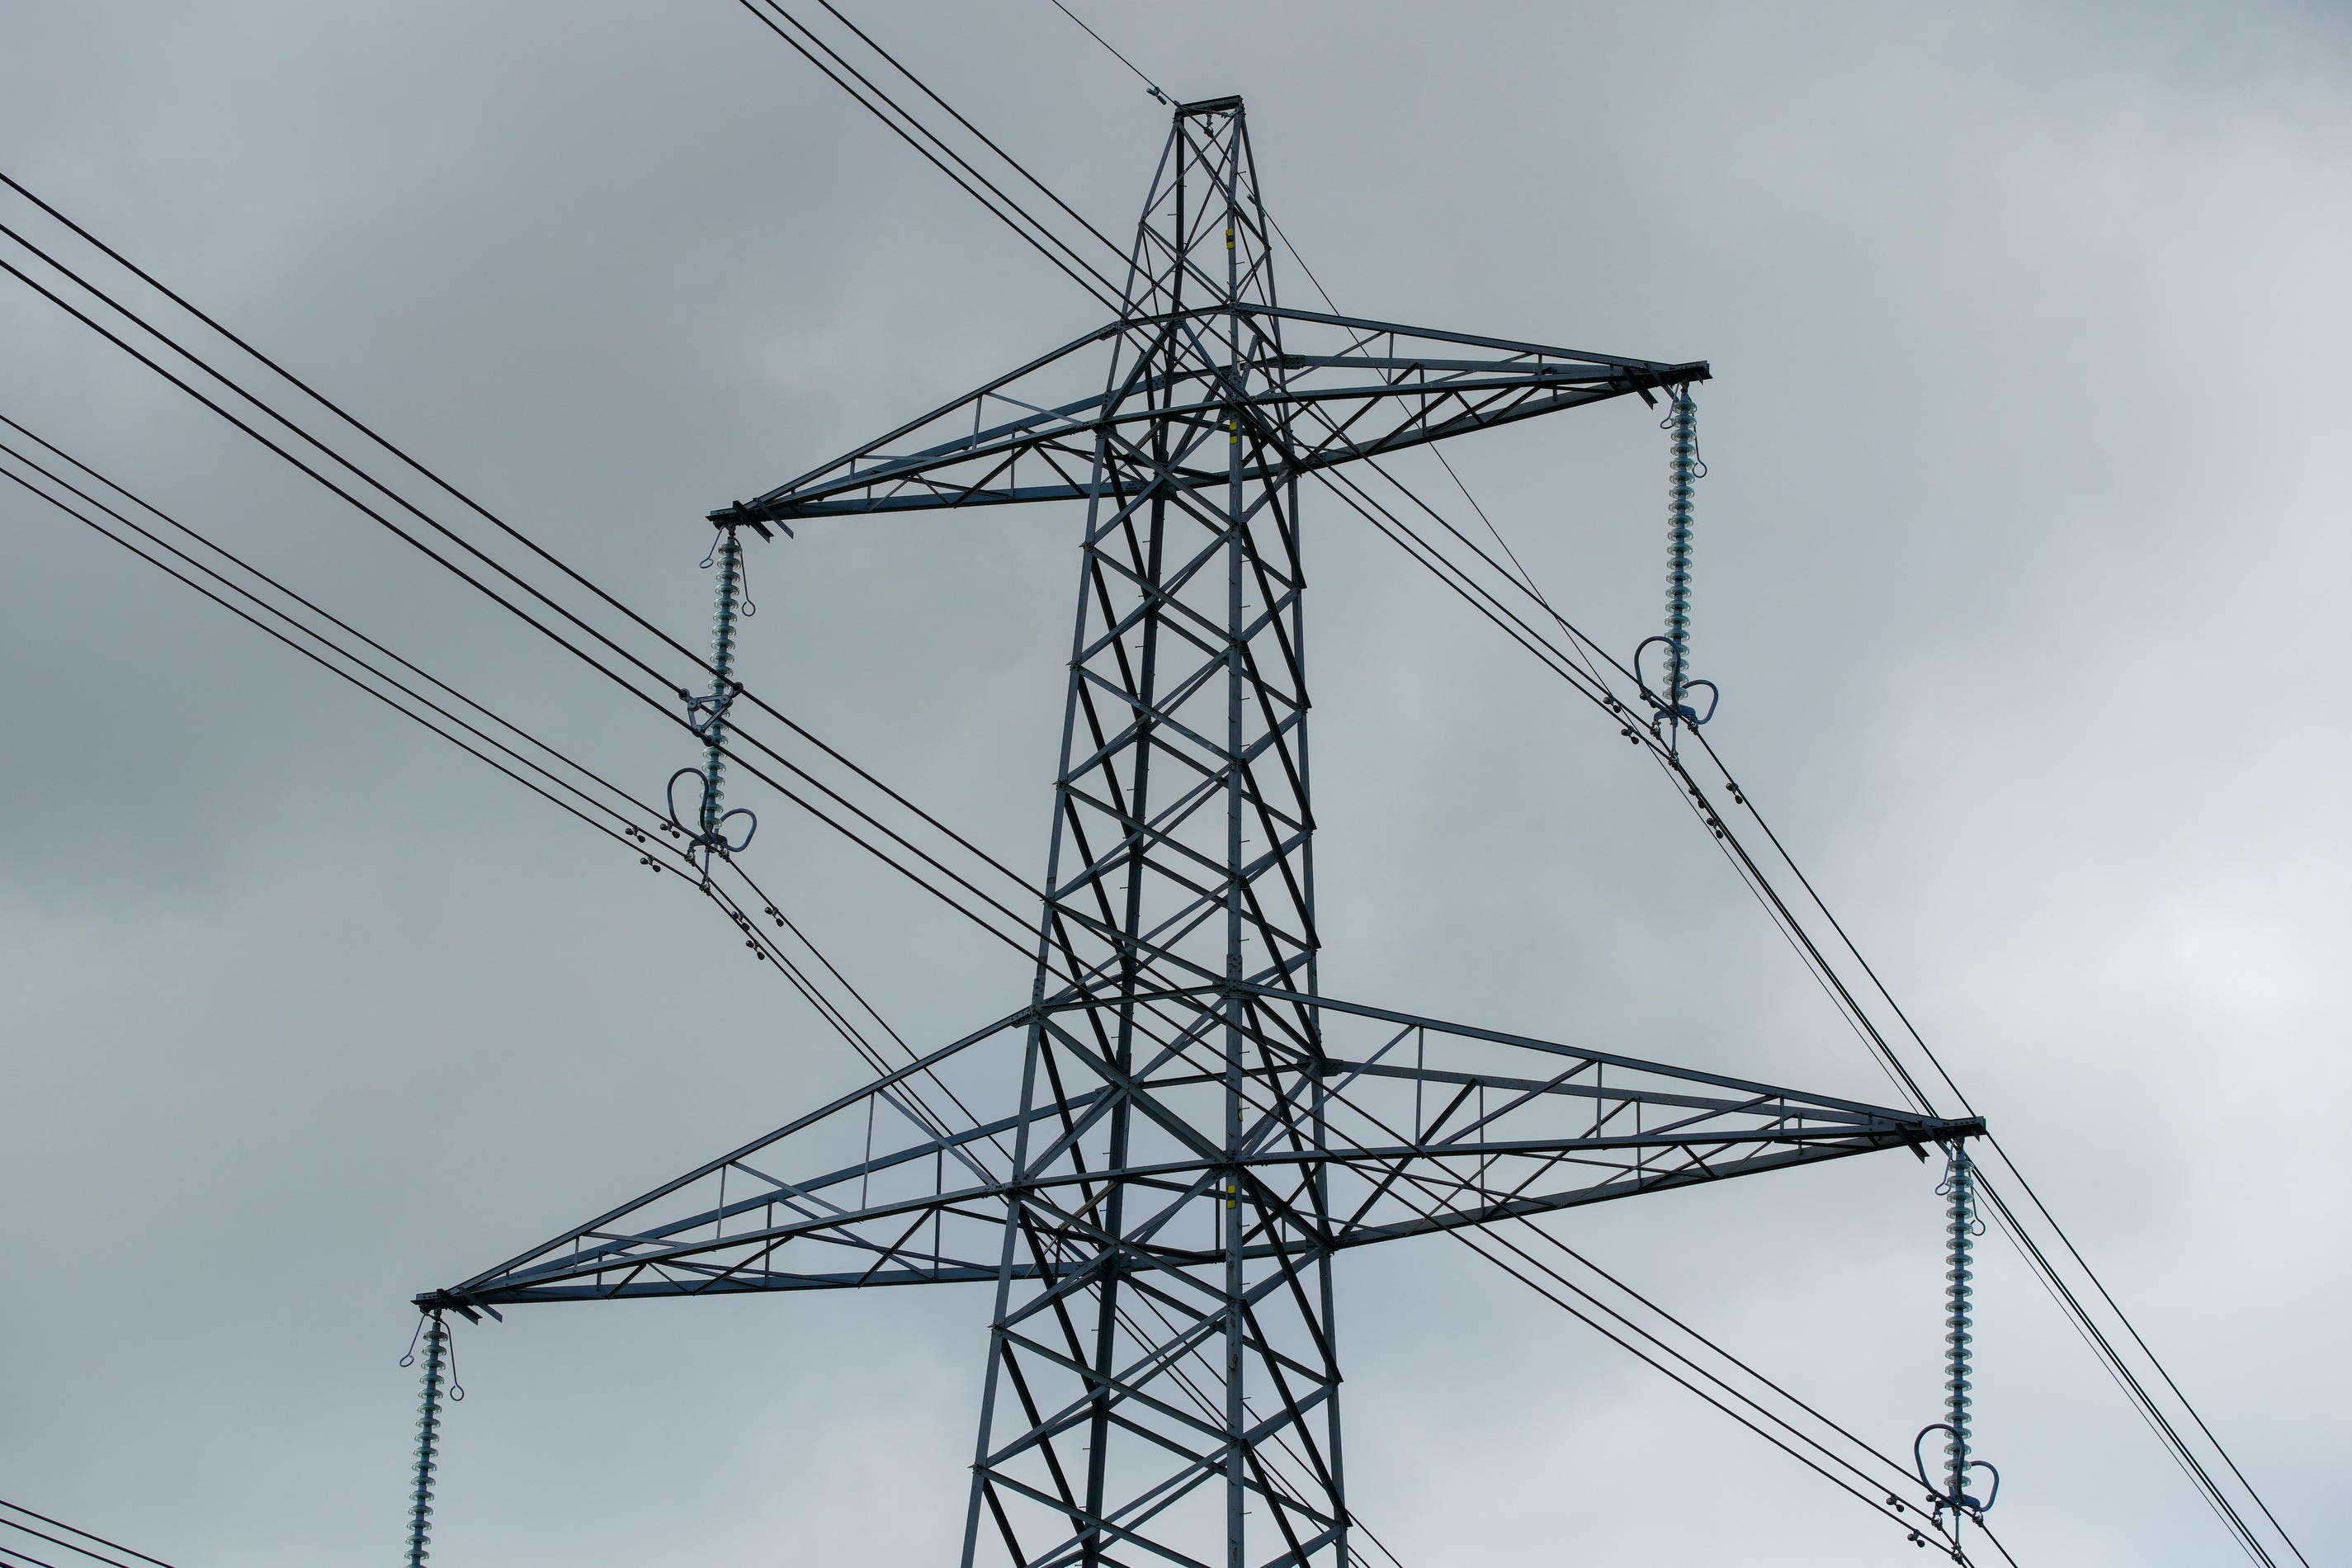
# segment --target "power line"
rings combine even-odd
[[[938,898],[958,912],[962,914],[968,919],[972,921],[983,930],[993,935],[1024,956],[1028,956],[1031,951],[1030,946],[1024,935],[1020,936],[1011,935],[993,924],[992,921],[978,910],[964,903],[934,882],[898,859],[888,852],[874,843],[855,829],[850,827],[788,786],[783,784],[752,762],[740,756],[730,750],[726,753],[765,783],[822,823],[838,832],[907,878],[919,888]],[[82,313],[57,298],[53,293],[36,283],[34,286],[53,301],[60,304],[78,318],[92,327],[121,347],[131,353],[143,363],[155,370],[177,385],[218,413],[222,413],[225,417],[250,435],[254,435],[264,446],[281,457],[285,458],[295,466],[317,479],[332,492],[378,521],[383,522],[396,533],[400,533],[405,538],[410,538],[412,542],[417,542],[396,524],[383,517],[345,490],[324,478],[278,446],[246,425],[233,415],[228,414],[184,383],[129,345]],[[844,807],[902,847],[918,858],[922,860],[978,898],[984,903],[992,907],[1006,917],[1018,922],[1019,917],[1006,905],[983,892],[967,879],[947,868],[931,856],[914,845],[894,830],[880,823],[868,813],[819,781],[786,759],[780,759],[785,767],[799,776],[808,781],[815,787],[841,804]],[[573,645],[549,630],[544,625],[534,620],[526,614],[523,618],[544,634],[550,636],[568,649],[582,657],[610,678],[642,700],[651,701],[640,692],[615,673]],[[424,546],[420,543],[419,547],[424,549],[428,555],[432,555],[468,582],[472,583],[509,610],[513,610],[514,606],[493,590],[489,589],[477,582],[463,571],[435,552],[427,546]],[[233,605],[226,605],[226,602],[218,600],[218,596],[204,589],[201,585],[191,583],[190,586],[196,586],[199,592],[205,592],[207,597],[215,598],[216,602],[223,602],[226,607],[230,607],[234,612],[249,620],[251,616],[244,615],[243,611],[236,611]],[[509,772],[510,776],[517,776],[519,782],[522,782],[538,791],[539,786],[530,784],[529,781],[520,779],[518,775],[512,775],[510,771],[484,755],[483,760],[491,762],[491,765],[499,767],[501,772]],[[683,725],[684,721],[659,705],[654,704],[665,716]],[[759,745],[762,751],[772,756],[777,755],[772,750],[754,739],[753,743]],[[4,260],[0,260],[0,268],[5,268],[13,272],[17,271]],[[304,651],[306,655],[315,659],[318,656],[310,654],[307,649],[301,649],[299,645],[289,643],[289,646],[296,646],[299,651]],[[88,472],[96,473],[77,460],[75,466]],[[863,770],[856,770],[862,777],[871,778],[871,774],[866,774]],[[272,636],[278,636],[277,632],[267,626],[262,626],[264,630],[270,631]],[[390,698],[384,698],[381,692],[375,692],[380,699],[391,702]],[[186,357],[194,357],[185,354],[185,350],[178,350],[174,344],[175,352],[180,352]],[[352,679],[345,672],[338,670],[337,673],[343,674],[345,679]],[[80,519],[94,527],[98,526],[86,518]],[[354,684],[359,684],[366,690],[364,684],[354,680]],[[25,278],[23,273],[16,272],[20,279]],[[120,487],[112,486],[110,480],[110,487],[120,490]],[[44,497],[54,502],[55,497]],[[1016,924],[1015,930],[1024,929]],[[37,494],[42,493],[36,489],[34,493]],[[181,574],[173,572],[173,575],[177,576]],[[122,491],[126,496],[131,492]],[[326,668],[334,668],[331,664]],[[288,640],[281,637],[279,640]],[[464,721],[456,721],[462,724]],[[541,746],[545,750],[553,750]],[[16,479],[21,484],[25,481]],[[519,729],[516,733],[522,733]],[[262,624],[257,621],[256,626]],[[544,794],[543,789],[538,792]],[[218,546],[211,546],[216,550]],[[517,610],[518,615],[523,613]],[[540,743],[533,741],[534,745]],[[16,479],[12,474],[9,478]],[[509,724],[509,729],[515,728]],[[34,487],[26,486],[28,489]],[[161,333],[155,334],[160,338]],[[565,804],[559,801],[559,805]],[[499,743],[492,742],[494,745]],[[137,527],[133,524],[129,526]]]
[[[843,62],[841,66],[873,95],[868,99],[769,16],[770,11],[837,62],[841,58],[775,0],[737,0],[742,7],[982,205],[1059,269],[1107,307],[1118,308],[1118,289],[1073,249],[916,121],[887,93]],[[941,153],[971,174],[970,182],[942,161]],[[937,154],[918,135],[938,145]],[[996,197],[996,203],[981,194],[982,187]]]
[[[655,635],[683,657],[698,660],[698,656],[675,640],[668,634],[481,504],[279,363],[2,170],[0,181],[67,229],[326,410],[335,417],[649,633]]]
[[[1060,0],[1050,0],[1051,4],[1141,81],[1154,99],[1165,105],[1173,101],[1154,80]]]
[[[2038,1213],[2148,1362],[2298,1561],[2308,1563],[2284,1529],[2116,1302],[1996,1136],[1988,1140]],[[1742,792],[1738,797],[1782,861],[1798,879],[1815,909],[1819,910],[1870,982],[1964,1109],[1974,1114],[1973,1108],[1916,1026],[1792,858],[1759,810]],[[1701,744],[1720,772],[1724,766],[1702,734]]]
[[[8,450],[11,456],[16,457],[20,462],[24,462],[30,468],[87,502],[104,511],[121,524],[222,584],[222,587],[253,603],[265,613],[277,616],[291,626],[295,627],[298,631],[300,631],[304,635],[320,639],[322,645],[365,668],[375,677],[384,680],[413,700],[426,708],[431,711],[457,724],[469,733],[510,757],[520,764],[540,773],[567,792],[575,795],[593,808],[605,811],[623,823],[623,829],[636,843],[648,844],[654,841],[640,828],[627,821],[625,814],[614,814],[611,807],[590,799],[569,783],[517,753],[510,748],[497,741],[494,738],[485,735],[477,728],[388,675],[379,668],[368,663],[363,658],[353,654],[347,647],[337,646],[331,637],[324,637],[313,627],[307,627],[285,616],[283,612],[257,598],[216,573],[177,549],[157,539],[152,534],[87,493],[78,489],[25,457],[21,453],[16,453],[13,448],[0,448]],[[604,785],[612,794],[645,815],[653,825],[656,831],[662,831],[668,826],[654,814],[650,807],[591,773],[557,751],[448,686],[446,684],[426,674],[410,662],[392,653],[378,643],[376,643],[350,629],[347,625],[324,612],[310,600],[304,599],[301,596],[293,594],[276,581],[205,537],[155,508],[84,463],[32,433],[12,420],[8,421],[9,425],[26,435],[30,439],[37,441],[45,448],[57,454],[63,460],[110,488],[167,523],[264,583],[269,584],[272,586],[282,592],[329,622],[367,644],[385,656],[399,662],[401,665],[438,687],[492,721],[539,749],[563,761],[586,776]],[[754,767],[751,771],[804,809],[908,877],[922,889],[973,921],[1025,956],[1029,955],[1030,948],[1024,936],[1009,935],[994,926],[978,911],[958,900],[955,897],[932,881],[892,857],[850,826],[835,818]],[[436,728],[427,719],[401,707],[401,704],[385,694],[368,687],[349,673],[277,631],[276,629],[264,624],[236,605],[221,598],[218,595],[194,582],[184,574],[121,539],[115,540],[221,605],[351,682],[428,727]],[[553,797],[549,792],[454,736],[444,736],[458,743],[462,748],[551,800]],[[27,484],[19,476],[9,474],[6,477],[85,522],[101,533],[106,533],[106,529],[64,503],[58,501],[57,498],[45,493]],[[803,932],[797,932],[804,945],[809,945],[821,963],[824,962],[822,954],[817,952]],[[874,820],[851,804],[849,808],[860,815],[862,817],[870,822]],[[880,827],[903,845],[906,841],[895,834],[891,834],[891,830],[886,827]],[[648,855],[644,857],[646,863],[659,868],[658,863]],[[608,837],[613,837],[610,830],[592,822],[591,825],[607,832]],[[572,810],[567,803],[556,799],[557,804]],[[1005,909],[1001,903],[996,905],[1000,911]],[[1083,977],[1074,973],[1073,979],[1082,979]],[[923,853],[918,849],[914,851],[919,857]],[[838,970],[832,971],[838,977]],[[576,816],[580,815],[576,810],[572,811]],[[831,970],[829,963],[825,964]],[[835,798],[841,798],[836,794]],[[751,768],[751,764],[744,763]],[[669,828],[669,831],[675,831],[674,828]]]
[[[656,816],[651,807],[568,754],[521,729],[224,547],[102,475],[14,419],[0,413],[0,423],[241,570],[324,622],[526,742],[648,816]],[[5,442],[0,440],[0,451],[89,505],[101,510],[150,542],[257,605],[265,603]],[[370,665],[371,673],[399,686],[400,690],[490,744],[500,744],[438,704],[416,693]],[[307,635],[320,635],[305,626]]]
[[[946,112],[1038,192],[1113,254],[1123,254],[1112,240],[995,142],[832,4],[832,0],[817,0],[821,6],[884,59],[894,69]]]
[[[2,258],[0,269],[9,272],[98,333],[330,491],[408,543],[483,595],[653,710],[672,726],[690,731],[691,727],[681,712],[636,686],[633,681],[480,579],[384,514],[225,407],[100,322]],[[341,456],[332,452],[275,409],[269,408],[222,373],[116,301],[100,289],[27,242],[2,224],[0,233],[15,238],[77,284],[177,353],[268,412],[275,420],[299,433],[306,441],[320,447],[399,504],[492,566],[616,651],[658,681],[663,678],[642,659],[627,652],[503,566],[489,558],[404,499],[397,496]],[[766,754],[822,794],[1013,923],[1015,930],[1025,929],[1025,923],[1013,910],[922,848],[759,738],[738,726],[734,735]],[[773,776],[755,762],[729,748],[725,753],[761,781],[825,825],[841,833],[958,910],[994,932],[989,921],[956,899],[945,896],[939,888]],[[963,838],[893,791],[885,791],[929,825],[940,830],[957,843],[980,853]],[[875,782],[872,775],[845,759],[833,748],[816,743],[867,782]],[[982,854],[981,858],[1010,878],[1016,876],[993,858]],[[1030,950],[1024,939],[1009,939],[1012,947],[1026,955]],[[793,724],[796,732],[808,733]],[[1024,890],[1033,891],[1024,882]]]
[[[172,1564],[18,1504],[0,1499],[0,1524],[67,1548],[83,1556],[121,1568],[128,1566],[73,1542],[34,1530],[5,1516],[5,1512],[18,1513],[130,1557],[159,1568],[173,1568]],[[26,1556],[26,1561],[37,1563],[39,1560]],[[1,1546],[0,1551],[12,1550]]]
[[[2059,1279],[2054,1267],[1986,1182],[1984,1188],[2011,1222],[2004,1230],[2038,1274],[2043,1275],[2062,1310],[2075,1319],[2078,1329],[2129,1398],[2153,1424],[2160,1441],[2189,1468],[2191,1479],[2223,1513],[2224,1521],[2259,1562],[2272,1561],[2163,1413],[2103,1330],[2094,1322],[2082,1300]],[[2308,1560],[2109,1291],[1997,1137],[1988,1138],[2002,1164],[2106,1307],[2290,1552],[2308,1568]],[[1701,733],[1701,747],[1819,911],[1964,1110],[1975,1115],[1974,1107],[1787,849],[1747,793],[1729,782],[1728,771]],[[1863,1018],[1860,1004],[1841,987],[1842,997],[1854,1017]],[[1892,1060],[1892,1051],[1873,1027],[1871,1040]],[[1905,1075],[1916,1101],[1925,1106],[1926,1097]],[[1774,896],[1777,909],[1793,926],[1794,915]],[[1809,943],[1808,950],[1826,972],[1828,960]],[[1760,881],[1762,872],[1739,854]]]
[[[96,520],[3,467],[0,475],[174,578],[309,659],[503,773],[638,855],[643,862],[659,868],[659,862],[652,858],[658,852],[667,854],[675,863],[672,868],[684,872],[691,866],[678,850],[658,836],[665,826],[650,806],[631,797],[504,718],[430,675],[262,573],[188,526],[173,519],[4,415],[0,417],[5,423],[163,521],[306,607],[348,635],[361,640],[517,736],[562,761],[603,785],[642,818],[646,826],[632,821],[629,813],[594,800],[561,777],[488,735],[314,628],[308,627],[127,518],[120,512],[1,442],[1,451],[146,542],[220,585],[218,593],[151,552],[112,532]],[[621,833],[591,817],[542,785],[415,710],[261,619],[223,595],[233,595],[367,672],[430,713],[451,723],[508,757],[511,762],[577,797],[584,805],[605,815],[620,825]],[[878,1071],[885,1069],[880,1059],[836,1006],[823,994],[822,989],[779,951],[770,950],[761,952],[828,1024]],[[828,973],[871,1015],[872,1007],[807,934],[762,893],[761,899],[780,924],[786,925]],[[720,902],[742,927],[748,919],[740,909],[721,897]],[[958,1108],[969,1115],[969,1110],[958,1102]]]
[[[331,414],[335,417],[552,567],[707,674],[710,669],[706,658],[487,507],[173,288],[2,170],[0,181],[85,242]],[[747,690],[741,697],[936,829],[1014,881],[1026,885],[1021,875],[887,785],[753,692]]]
[[[1525,1229],[1732,1365],[1892,1470],[1899,1481],[1906,1483],[1912,1479],[1896,1459],[1879,1452],[1859,1436],[1598,1264],[1524,1214],[1517,1220]],[[1601,1306],[1599,1301],[1563,1279],[1561,1283]],[[1601,1307],[1622,1321],[1630,1321],[1608,1308]]]
[[[662,673],[380,479],[8,225],[0,222],[1,233],[92,298],[383,498],[583,632],[659,684],[668,684]],[[301,472],[561,646],[629,690],[636,689],[600,660],[404,527],[220,404],[11,262],[0,258],[0,270],[5,270]]]
[[[661,672],[435,519],[196,353],[13,229],[0,224],[0,231],[134,325],[404,510],[635,667],[667,692],[674,686]],[[366,437],[558,569],[708,674],[709,663],[631,608],[319,392],[17,182],[0,173],[0,180]],[[446,558],[166,370],[126,342],[14,267],[0,262],[6,270],[281,458],[608,678],[619,679],[609,668]],[[743,698],[917,818],[1028,892],[1035,890],[1018,873],[751,691]],[[748,742],[846,807],[856,809],[849,801],[752,734]],[[677,726],[686,721],[659,700],[620,682]]]
[[[153,565],[327,670],[427,728],[615,841],[628,844],[626,837],[487,752],[438,728],[421,714],[404,707],[387,693],[373,686],[173,566],[105,528],[94,519],[43,490],[15,472],[0,467],[0,479],[7,479]],[[517,758],[524,767],[533,766],[527,760]],[[431,709],[432,704],[418,697],[420,704]],[[508,750],[493,740],[488,744]]]
[[[191,568],[210,577],[227,593],[239,595],[263,613],[274,616],[297,631],[320,640],[321,644],[394,688],[427,710],[449,721],[491,747],[504,753],[520,767],[538,773],[558,786],[580,796],[583,803],[594,809],[601,809],[622,825],[620,833],[586,815],[583,811],[559,797],[543,785],[506,764],[477,746],[436,725],[423,714],[404,706],[385,692],[367,683],[313,649],[295,640],[278,628],[268,624],[245,608],[173,565],[168,562],[109,531],[106,527],[71,505],[29,483],[20,476],[4,468],[0,468],[0,478],[5,478],[34,495],[47,501],[60,511],[90,528],[100,535],[123,547],[236,616],[352,685],[373,697],[442,738],[450,742],[463,751],[495,769],[614,841],[638,854],[643,861],[658,868],[659,863],[651,858],[658,851],[666,853],[677,863],[671,868],[682,873],[691,868],[690,864],[676,848],[658,837],[663,825],[653,815],[650,808],[623,795],[622,799],[638,809],[653,825],[651,832],[630,822],[625,814],[614,811],[610,806],[603,806],[572,787],[568,783],[490,737],[482,734],[480,731],[391,677],[377,668],[328,639],[320,638],[320,634],[287,618],[284,615],[211,570],[164,542],[156,539],[152,534],[106,505],[68,484],[65,483],[1,443],[0,450],[39,473],[87,503],[162,551],[186,563]],[[772,944],[757,940],[757,933],[751,930],[750,916],[740,907],[714,889],[715,900],[731,915],[735,922],[747,935],[754,938],[751,944],[763,957],[775,965],[777,970],[817,1013],[820,1018],[844,1038],[861,1058],[877,1072],[887,1071],[887,1067],[878,1055],[835,1004],[824,994],[822,987]],[[850,993],[871,1014],[872,1008],[842,974],[840,971],[797,923],[791,922],[779,908],[762,893],[761,897],[767,909],[777,920],[779,924],[788,926],[803,945],[834,980]],[[520,728],[497,715],[472,700],[446,687],[456,697],[506,728],[553,754],[552,748],[546,747]],[[129,497],[131,493],[122,489],[60,450],[58,456],[110,487]],[[236,559],[183,524],[173,524],[232,560]],[[935,1130],[943,1130],[947,1124],[943,1119],[927,1111],[936,1124]],[[953,1092],[931,1072],[934,1081],[954,1100]],[[956,1102],[959,1110],[963,1112],[969,1121],[971,1113],[959,1099]],[[164,515],[152,507],[147,508],[160,517]],[[8,425],[22,430],[13,420],[7,420]],[[418,674],[428,680],[433,679],[420,670]],[[386,649],[387,657],[398,659],[399,656],[390,654]],[[403,665],[414,669],[404,659],[400,659]],[[906,1048],[903,1040],[898,1040],[902,1049]],[[291,590],[279,589],[287,593],[291,596]],[[49,447],[48,442],[43,441],[43,447]],[[691,881],[681,883],[691,887]],[[34,435],[35,441],[42,439]],[[893,1031],[893,1039],[898,1038]],[[143,507],[148,503],[139,501]],[[134,502],[139,499],[132,495]]]

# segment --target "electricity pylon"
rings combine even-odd
[[[1081,503],[1087,518],[1034,983],[1025,1006],[582,1227],[417,1303],[468,1312],[530,1302],[963,1282],[992,1288],[994,1310],[961,1559],[1039,1568],[1154,1562],[1229,1568],[1349,1563],[1333,1258],[1361,1246],[1886,1149],[1953,1142],[1979,1127],[1344,1002],[1319,993],[1298,492],[1302,475],[1495,425],[1706,379],[1706,364],[1652,363],[1282,308],[1240,100],[1179,106],[1136,237],[1118,319],[805,476],[710,515],[722,530],[908,510],[1055,500]],[[1071,383],[1108,352],[1099,392]]]

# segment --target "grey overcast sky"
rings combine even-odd
[[[2347,616],[2352,11],[2338,4],[1557,5],[1089,0],[1081,10],[1179,97],[1244,93],[1268,203],[1346,310],[1663,359],[1706,357],[1696,658],[1726,693],[1710,734],[2315,1563],[2352,1553],[2347,1043],[2352,617]],[[0,498],[0,1492],[193,1568],[392,1562],[414,1405],[407,1300],[572,1225],[852,1082],[847,1053],[677,884],[22,495]],[[0,10],[0,164],[690,641],[707,626],[704,509],[776,482],[1094,322],[1095,307],[730,4],[18,0]],[[1886,1087],[1659,780],[1496,632],[1330,508],[1311,515],[1327,985],[1401,1006],[1876,1100]],[[960,1530],[987,1300],[951,1291],[529,1310],[463,1336],[434,1561],[453,1565],[947,1561]],[[1352,1495],[1409,1568],[1490,1563],[1916,1562],[1896,1531],[1460,1249],[1433,1239],[1343,1264]],[[1004,515],[821,529],[755,554],[747,673],[785,708],[1023,868],[1042,858],[1073,537],[1066,520]],[[0,280],[0,407],[646,794],[686,758],[673,737],[12,280]],[[1581,1214],[1564,1234],[1888,1449],[1935,1416],[1940,1331],[1934,1173],[1898,1155]],[[2003,1537],[2036,1568],[2227,1563],[2230,1543],[2030,1279],[1988,1245],[1979,1445],[2004,1468]],[[841,4],[1102,226],[1131,225],[1166,115],[1045,0]],[[1619,650],[1655,629],[1664,440],[1638,406],[1615,406],[1455,443],[1461,474],[1561,605]],[[909,1039],[945,1039],[1022,1000],[1024,972],[769,799],[757,866]]]

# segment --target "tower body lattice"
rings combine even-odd
[[[1345,1553],[1328,1181],[1315,1163],[1252,1172],[1244,1154],[1320,1147],[1317,952],[1297,479],[1281,459],[1291,445],[1280,322],[1240,309],[1276,304],[1265,218],[1238,109],[1181,113],[1139,227],[1104,408],[1152,411],[1132,437],[1106,429],[1094,452],[1035,994],[1042,1001],[1075,975],[1074,1005],[1030,1026],[1023,1110],[1078,1092],[1100,1108],[1058,1131],[1025,1131],[1013,1157],[1024,1194],[1005,1230],[1006,1254],[1035,1270],[999,1284],[970,1529],[1025,1562],[1131,1560],[1181,1540],[1187,1557],[1223,1537],[1209,1561],[1341,1562]],[[1177,1162],[1192,1167],[1185,1177],[1150,1188],[1103,1178]],[[1285,1486],[1266,1468],[1277,1453],[1292,1460]]]

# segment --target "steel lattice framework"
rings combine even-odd
[[[418,1304],[467,1311],[544,1301],[962,1282],[992,1286],[994,1308],[962,1559],[1038,1567],[1163,1563],[1224,1568],[1349,1563],[1333,1258],[1362,1245],[1974,1133],[1980,1127],[1388,1011],[1319,994],[1298,487],[1314,470],[1582,404],[1686,385],[1708,371],[1281,308],[1240,100],[1180,106],[1136,235],[1124,304],[1116,321],[806,476],[711,515],[722,529],[879,512],[1045,500],[1083,501],[1087,522],[1035,979],[1028,1005],[627,1205]],[[1100,344],[1111,362],[1098,393],[1070,385]]]

